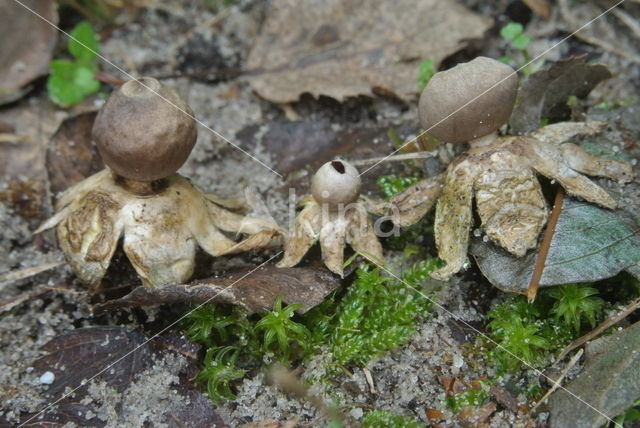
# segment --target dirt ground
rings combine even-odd
[[[277,222],[288,224],[287,188],[293,181],[302,193],[305,188],[304,162],[292,160],[283,149],[295,139],[295,147],[322,143],[323,139],[331,139],[339,155],[360,157],[392,150],[386,130],[396,126],[404,140],[418,131],[416,103],[405,103],[391,97],[355,97],[342,103],[323,97],[317,100],[305,94],[300,101],[282,107],[260,98],[235,70],[242,67],[266,13],[267,3],[250,0],[239,1],[224,9],[224,16],[198,2],[165,1],[139,12],[135,18],[114,29],[101,44],[101,55],[135,74],[155,76],[186,74],[204,67],[220,69],[222,77],[209,78],[177,77],[163,79],[187,99],[196,116],[211,128],[239,144],[267,164],[290,173],[281,179],[200,126],[195,151],[180,171],[200,187],[224,196],[235,196],[249,185],[256,186]],[[380,409],[414,417],[427,424],[426,408],[441,408],[446,393],[439,378],[456,378],[467,381],[494,374],[494,369],[482,358],[469,362],[467,345],[476,337],[460,320],[483,329],[483,314],[505,295],[494,288],[473,267],[447,284],[437,295],[438,305],[429,319],[421,323],[409,342],[368,364],[375,391],[361,368],[341,375],[332,384],[316,383],[311,390],[328,402],[339,403],[339,408],[357,421],[367,410]],[[140,332],[149,336],[177,319],[187,306],[141,309],[98,315],[92,313],[91,300],[65,264],[27,279],[0,283],[2,301],[17,300],[1,310],[0,326],[0,426],[14,426],[25,420],[25,416],[39,412],[57,397],[50,394],[44,367],[34,367],[44,345],[56,336],[82,327],[117,326],[128,332]],[[65,426],[143,427],[194,426],[181,424],[179,415],[195,403],[208,408],[197,394],[184,392],[184,378],[193,371],[193,360],[181,352],[157,352],[124,390],[117,391],[102,378],[89,381]],[[49,101],[42,81],[29,96],[0,109],[0,123],[10,123],[25,140],[24,145],[9,152],[17,162],[3,173],[0,190],[7,192],[12,188],[8,177],[36,183],[44,175],[45,147],[62,120],[74,113],[99,106],[105,101],[96,97],[69,111],[55,108]],[[267,382],[265,372],[250,373],[237,387],[237,399],[215,406],[215,412],[229,427],[263,420],[296,421],[299,427],[319,427],[327,422],[311,404],[285,394]],[[0,273],[64,260],[51,232],[36,238],[31,232],[52,210],[48,194],[36,204],[37,215],[24,216],[24,205],[6,200],[0,206]],[[529,16],[527,32],[544,35],[532,47],[534,55],[557,43],[563,34],[557,16],[545,21],[525,10],[522,2],[481,2],[466,0],[468,8],[501,24]],[[622,98],[639,93],[640,67],[619,56],[573,39],[549,53],[550,61],[578,52],[586,52],[609,66],[615,76],[607,89],[599,89],[601,94]],[[494,32],[447,60],[459,62],[479,55],[499,57],[501,39]],[[259,264],[273,254],[267,252],[215,260],[212,270]],[[326,355],[321,355],[300,367],[301,379],[322,378]],[[491,419],[491,427],[515,426],[515,415],[507,410],[498,410]],[[542,410],[532,422],[545,427],[548,414]],[[101,68],[116,78],[126,78],[117,70],[103,63]],[[334,152],[305,162],[316,166],[331,158]],[[379,173],[404,170],[396,163],[382,166]],[[443,426],[459,426],[457,418],[448,412]],[[213,53],[206,64],[198,64],[199,52]],[[365,189],[376,189],[372,176],[365,179]],[[54,426],[37,420],[27,426]],[[339,139],[349,140],[341,149],[336,148]],[[54,405],[47,413],[55,413],[59,406]],[[358,149],[367,140],[365,151]],[[526,376],[513,382],[526,382]],[[524,404],[526,397],[515,397]]]

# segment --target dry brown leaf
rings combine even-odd
[[[268,265],[255,270],[247,268],[228,273],[220,277],[204,279],[181,285],[171,284],[152,288],[140,286],[124,297],[96,305],[96,312],[111,311],[127,307],[136,307],[178,302],[201,303],[209,302],[238,304],[251,313],[271,310],[276,299],[280,296],[285,303],[302,305],[298,312],[305,312],[323,301],[328,294],[340,285],[340,281],[326,269],[318,267],[282,268]]]
[[[575,2],[568,0],[559,0],[558,4],[561,19],[565,21],[570,31],[574,33],[577,38],[636,63],[640,63],[640,25],[638,25],[637,14],[634,18],[634,5],[630,4],[625,5],[620,3],[608,13],[604,14],[610,7],[614,6],[614,2],[604,2],[603,6],[595,2]],[[588,21],[590,25],[585,25]]]
[[[47,148],[46,159],[46,167],[50,184],[50,191],[55,194],[63,191],[78,183],[84,179],[103,169],[104,165],[92,140],[92,127],[97,112],[93,111],[79,114],[65,119],[53,136]]]
[[[510,133],[516,135],[526,135],[540,128],[541,119],[546,119],[555,122],[566,119],[570,111],[567,102],[569,95],[584,99],[598,83],[611,77],[611,73],[604,64],[591,64],[586,62],[586,54],[561,60],[544,69],[537,72],[520,84],[516,105],[509,121]]]
[[[437,65],[447,56],[463,48],[467,39],[480,38],[491,25],[491,20],[474,14],[455,1],[427,0],[409,0],[401,2],[391,2],[384,0],[307,0],[292,2],[288,0],[277,0],[272,3],[261,33],[248,58],[247,68],[258,71],[250,79],[251,86],[262,96],[270,101],[282,103],[296,101],[302,93],[310,93],[314,96],[326,95],[341,101],[347,97],[360,95],[391,94],[405,100],[413,100],[419,89],[417,81],[420,60],[430,59]]]
[[[180,378],[172,392],[184,398],[185,405],[175,409],[161,410],[164,420],[171,426],[199,428],[227,426],[217,414],[211,400],[200,392],[195,384],[191,381],[201,368],[197,358],[202,345],[192,342],[179,332],[167,332],[151,337],[145,336],[142,332],[121,327],[88,327],[69,331],[55,337],[40,349],[45,353],[32,364],[37,375],[50,371],[54,376],[45,393],[50,401],[57,400],[56,405],[40,414],[32,413],[20,414],[21,420],[27,427],[80,426],[102,427],[108,424],[97,416],[100,404],[88,398],[88,379],[103,382],[113,391],[122,392],[131,386],[141,372],[152,367],[158,357],[172,351],[186,358],[186,363],[172,374]],[[62,397],[63,392],[73,390],[73,394]],[[3,421],[0,416],[0,426],[4,426]]]
[[[524,0],[523,2],[535,13],[543,19],[546,20],[549,18],[551,11],[551,6],[547,0]]]
[[[0,5],[0,104],[13,101],[26,93],[22,88],[35,79],[47,73],[52,55],[58,36],[57,29],[22,6],[19,2],[11,1],[2,1]],[[22,0],[23,4],[54,24],[58,23],[57,5],[53,0]]]

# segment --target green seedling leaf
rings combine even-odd
[[[95,66],[94,60],[99,52],[99,46],[96,34],[92,26],[88,22],[84,21],[75,26],[70,34],[71,36],[68,43],[68,50],[74,58],[88,67]]]
[[[530,43],[531,41],[531,37],[527,35],[521,34],[520,34],[512,40],[511,45],[514,48],[521,51],[526,49]]]
[[[419,70],[419,74],[417,79],[419,86],[421,90],[426,86],[428,82],[435,73],[435,65],[434,61],[430,60],[424,60],[420,63]]]
[[[540,287],[579,282],[593,282],[614,276],[624,270],[634,268],[640,261],[640,214],[634,212],[632,207],[612,211],[567,196],[551,244],[540,283]],[[505,291],[519,293],[526,293],[538,253],[534,251],[521,258],[515,257],[490,242],[485,242],[480,238],[474,238],[470,246],[470,252],[475,258],[480,269],[493,285]]]
[[[87,96],[92,94],[98,91],[101,83],[94,78],[94,72],[90,69],[76,63],[64,60],[55,60],[51,62],[50,71],[50,76],[47,82],[47,89],[50,97],[56,103],[65,106],[69,106],[78,103]]]
[[[503,39],[510,40],[515,40],[518,36],[522,35],[524,29],[521,23],[511,22],[506,25],[500,30],[500,34]]]
[[[632,326],[596,340],[587,345],[585,353],[585,364],[581,373],[564,389],[558,391],[549,398],[551,428],[571,426],[591,428],[600,427],[607,422],[602,413],[611,417],[625,412],[640,395],[640,322],[636,322]],[[576,399],[576,394],[580,399]]]

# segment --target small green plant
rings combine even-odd
[[[85,21],[76,25],[70,34],[71,36],[68,42],[68,50],[74,60],[57,59],[52,61],[50,65],[50,74],[47,81],[47,90],[50,98],[57,104],[63,106],[70,106],[78,103],[88,96],[100,90],[100,82],[94,78],[98,69],[96,59],[99,48],[97,36],[91,24]]]
[[[369,265],[362,265],[356,272],[356,278],[335,308],[335,315],[329,330],[328,346],[337,365],[353,364],[364,365],[372,358],[403,343],[414,330],[417,318],[429,312],[430,302],[418,292],[422,287],[420,281],[428,278],[430,273],[440,265],[436,259],[427,259],[414,265],[403,274],[403,282],[382,273],[379,268],[372,269]]]
[[[599,293],[597,289],[586,286],[580,286],[576,284],[569,284],[561,286],[549,290],[548,295],[555,299],[556,301],[551,309],[551,313],[557,319],[563,320],[564,324],[572,329],[574,333],[579,334],[584,321],[587,321],[592,328],[594,327],[603,310],[605,301],[598,297],[593,296]]]
[[[524,296],[518,296],[500,304],[487,314],[487,318],[491,320],[487,326],[492,340],[498,344],[489,352],[490,358],[496,363],[498,375],[515,371],[526,365],[536,367],[543,363],[554,345],[560,346],[567,341],[565,331],[554,323],[550,323],[553,319],[545,318],[547,304],[541,304],[539,299],[535,304],[529,304]]]
[[[517,370],[525,365],[539,367],[548,356],[558,351],[583,333],[583,326],[587,324],[594,327],[601,316],[606,303],[600,298],[595,296],[598,292],[595,288],[573,284],[567,284],[543,290],[533,304],[527,302],[525,296],[516,296],[497,306],[486,315],[491,320],[487,326],[491,339],[499,344],[492,349],[490,354],[497,366],[499,375]]]
[[[233,398],[231,387],[233,382],[244,377],[247,371],[261,366],[265,353],[273,353],[283,364],[290,365],[311,356],[322,346],[332,352],[333,359],[328,368],[335,369],[347,364],[365,364],[373,357],[403,343],[414,330],[416,321],[428,313],[430,304],[420,293],[424,282],[441,263],[435,259],[427,259],[416,263],[403,273],[402,278],[409,285],[366,265],[359,268],[354,281],[346,291],[339,290],[318,306],[303,316],[294,315],[298,305],[284,306],[281,299],[277,299],[272,310],[262,315],[247,316],[239,307],[227,305],[206,305],[198,308],[187,315],[183,325],[189,338],[204,345],[206,352],[202,370],[196,380],[205,384],[210,397],[216,401]]]
[[[495,357],[504,371],[516,370],[523,364],[530,366],[537,366],[542,363],[543,357],[547,355],[545,351],[549,350],[550,346],[549,342],[540,334],[541,330],[540,326],[535,324],[527,325],[525,321],[519,318],[514,317],[507,328],[496,329],[494,332],[495,337],[501,347],[495,350]],[[492,329],[496,328],[495,325],[490,325]]]
[[[525,66],[522,70],[524,74],[528,76],[538,70],[542,63],[541,61],[537,64],[530,63],[531,57],[528,51],[528,47],[532,38],[524,33],[524,28],[521,23],[511,22],[503,27],[500,31],[501,37],[509,43],[509,47],[514,51],[514,54],[501,57],[498,61],[518,67]],[[513,56],[520,57],[520,61]]]
[[[433,76],[436,72],[435,65],[432,60],[427,59],[422,61],[419,66],[419,72],[417,80],[419,86],[419,90],[422,91],[426,86],[428,82]]]
[[[424,428],[426,425],[411,417],[402,415],[395,414],[391,412],[382,410],[374,410],[367,413],[362,420],[362,428]]]
[[[388,199],[392,198],[392,197],[401,192],[418,181],[419,181],[420,177],[405,177],[393,175],[387,175],[385,176],[379,176],[376,181],[381,190]]]
[[[309,347],[310,331],[303,325],[292,320],[295,310],[299,309],[302,305],[289,305],[283,308],[281,298],[277,297],[273,310],[265,314],[260,321],[256,322],[255,329],[264,333],[263,342],[263,349],[267,352],[272,352],[280,357],[281,362],[285,362],[289,361],[292,349],[297,347],[302,351]]]
[[[456,413],[467,407],[480,407],[488,403],[490,399],[489,388],[490,384],[486,381],[477,381],[480,386],[473,387],[459,393],[446,398],[444,404],[451,412]]]
[[[236,398],[231,389],[231,382],[243,378],[246,372],[245,370],[236,367],[237,360],[240,354],[241,349],[233,346],[226,346],[222,347],[211,347],[206,352],[202,370],[195,380],[206,384],[208,396],[214,401],[219,402],[229,399]]]

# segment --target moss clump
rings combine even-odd
[[[184,328],[191,339],[204,345],[206,352],[202,371],[197,379],[206,385],[210,397],[217,401],[234,398],[231,388],[233,382],[244,377],[247,371],[263,365],[264,355],[269,355],[286,365],[291,365],[316,354],[319,349],[329,349],[333,357],[329,368],[334,369],[346,365],[364,365],[372,358],[405,342],[414,329],[417,320],[427,315],[430,307],[430,301],[424,297],[422,284],[439,265],[437,259],[427,259],[414,264],[402,274],[402,281],[364,264],[357,270],[355,280],[340,294],[336,293],[319,306],[302,316],[295,313],[297,305],[283,305],[281,300],[277,299],[272,310],[264,314],[248,316],[239,308],[226,305],[205,305],[190,313],[185,319]]]
[[[372,358],[403,343],[414,330],[417,319],[429,313],[431,302],[421,293],[422,286],[421,282],[429,278],[429,274],[439,266],[437,259],[427,259],[416,264],[402,274],[402,281],[385,274],[378,268],[373,269],[365,264],[356,271],[356,279],[334,309],[335,315],[321,329],[323,340],[333,355],[334,361],[338,366],[351,364],[364,365]]]
[[[536,368],[542,366],[550,355],[554,354],[584,332],[586,327],[594,327],[601,318],[607,302],[596,296],[598,290],[587,285],[569,284],[543,290],[533,304],[528,303],[524,296],[514,297],[498,305],[486,315],[491,320],[488,325],[488,333],[492,343],[484,342],[491,348],[490,355],[496,364],[499,375],[518,370],[526,366]]]

